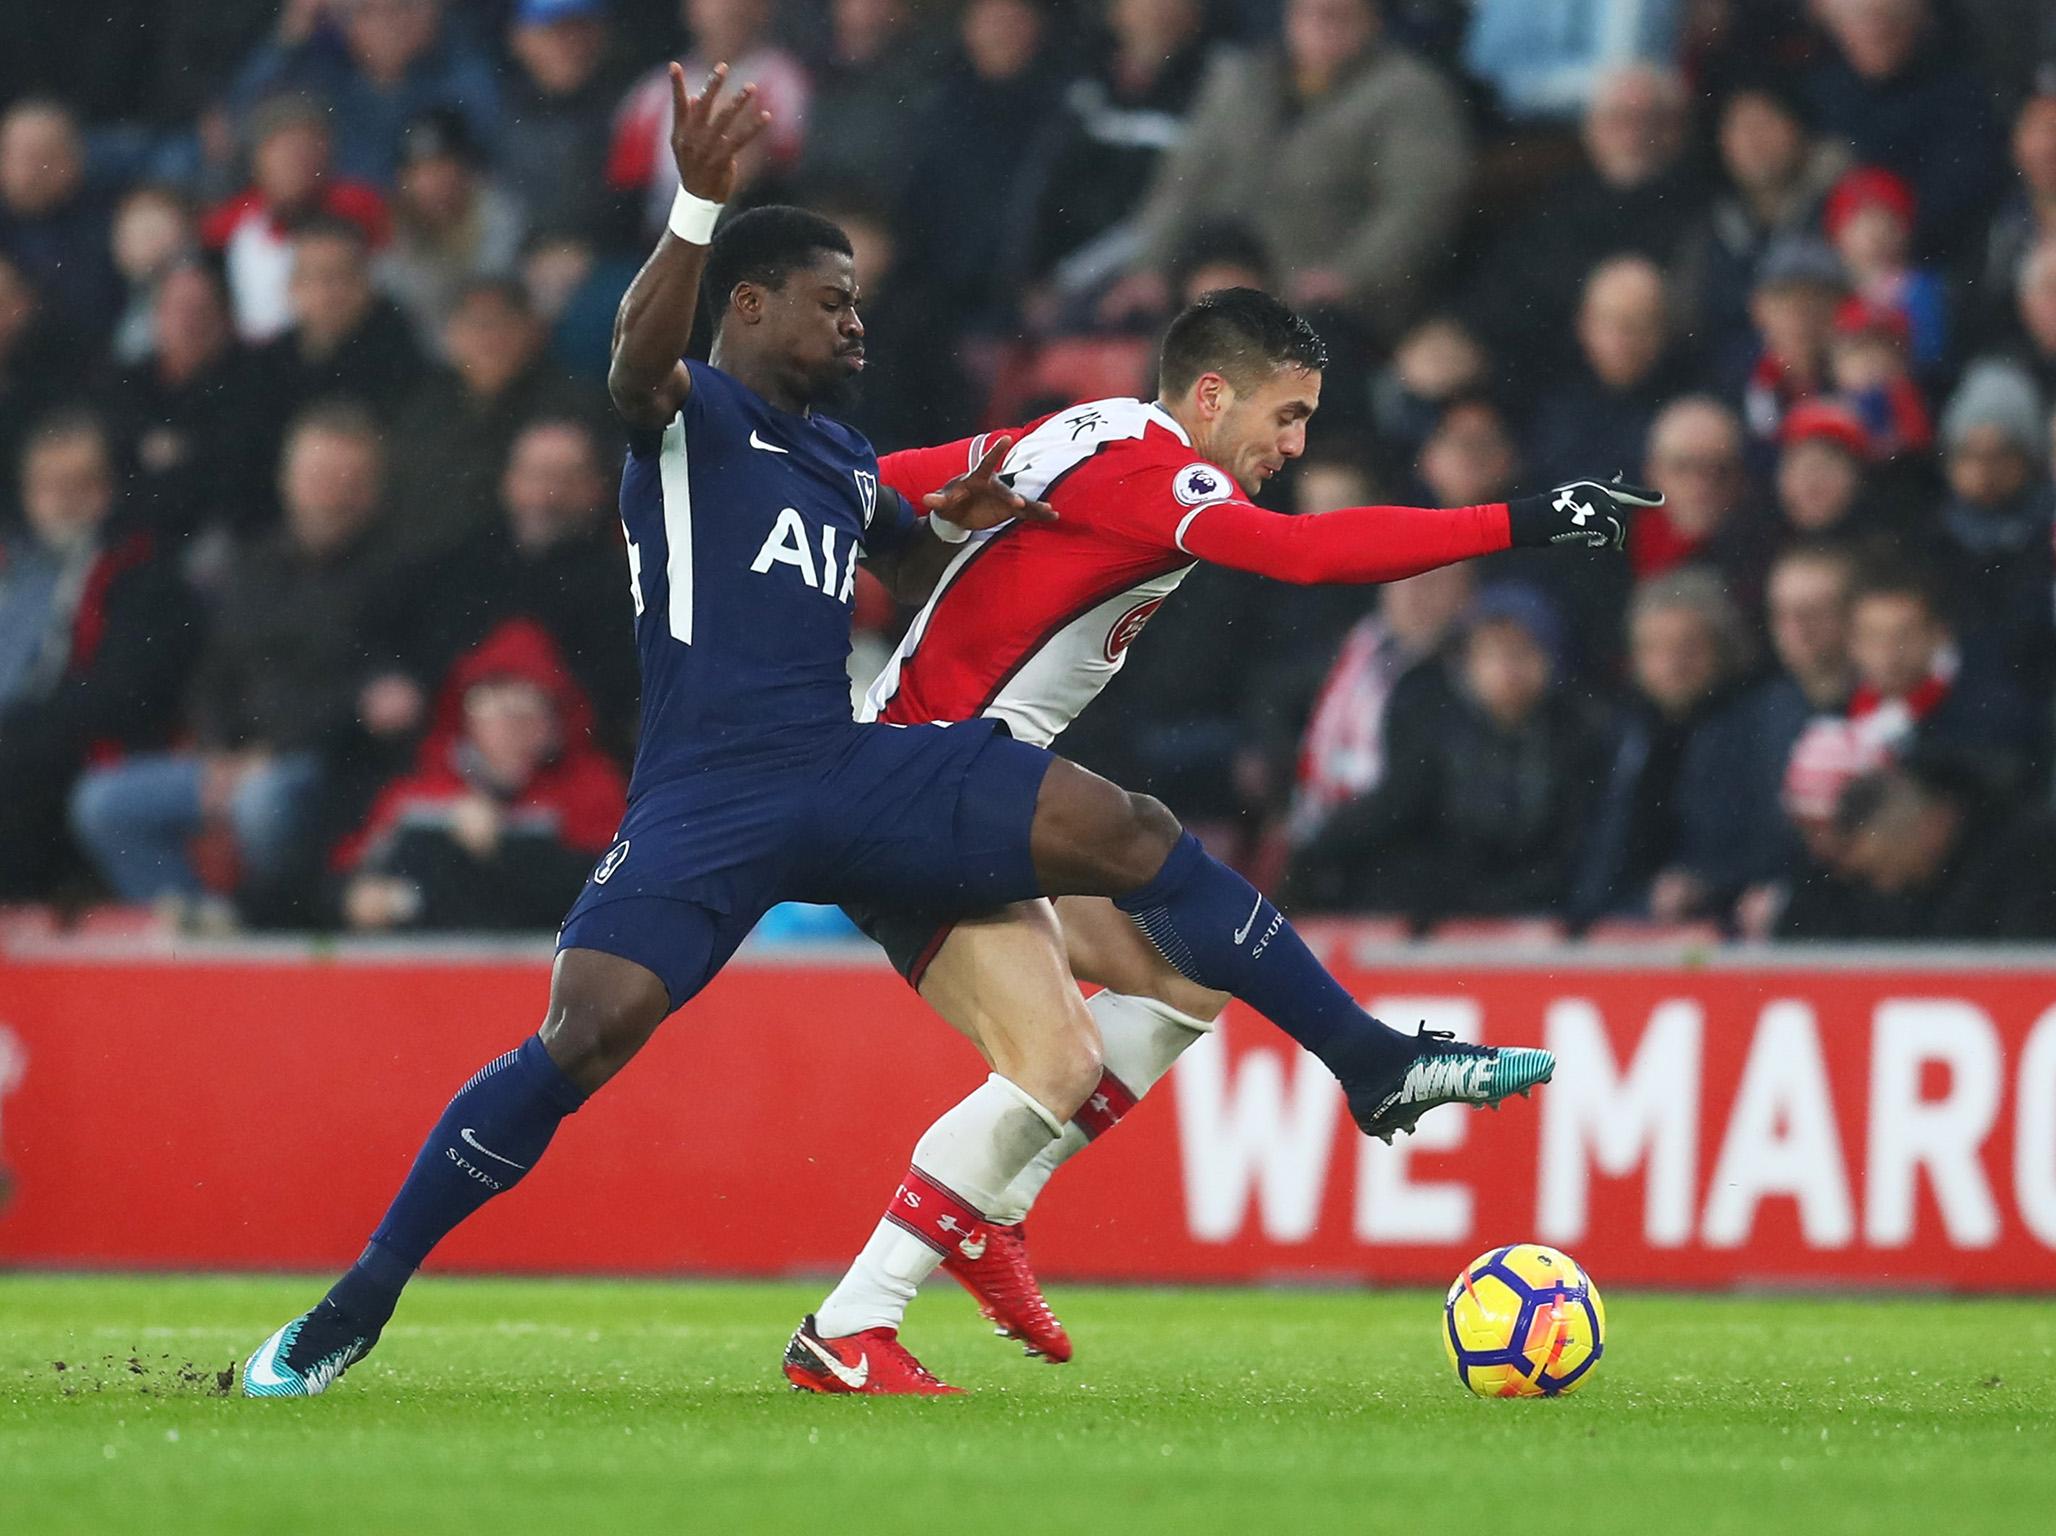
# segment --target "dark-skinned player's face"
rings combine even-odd
[[[844,396],[864,365],[864,327],[857,311],[858,290],[852,257],[823,249],[807,264],[792,269],[780,287],[759,289],[761,342],[809,405],[827,405]]]
[[[1322,374],[1294,366],[1285,366],[1274,371],[1245,391],[1227,388],[1223,408],[1209,440],[1210,455],[1252,496],[1289,461],[1305,452],[1308,422],[1319,404]]]

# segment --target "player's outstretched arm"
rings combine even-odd
[[[1587,549],[1621,549],[1634,511],[1662,505],[1661,493],[1624,483],[1617,475],[1612,482],[1575,481],[1542,495],[1462,508],[1354,507],[1307,517],[1286,517],[1238,500],[1213,503],[1184,514],[1174,535],[1179,548],[1196,559],[1299,584],[1375,583],[1402,579],[1448,564],[1513,547],[1564,545]]]
[[[666,232],[625,293],[615,320],[607,387],[616,409],[633,427],[661,428],[678,411],[690,389],[690,375],[681,360],[690,342],[700,285],[715,221],[734,188],[736,155],[770,122],[770,113],[754,108],[755,86],[747,85],[725,101],[720,99],[729,66],[717,64],[697,97],[688,94],[682,67],[674,62],[669,69],[674,105],[671,145],[683,187]]]
[[[970,532],[1012,522],[1054,522],[1059,515],[1047,503],[1018,493],[1001,474],[1012,439],[998,434],[985,442],[983,451],[969,469],[918,497],[918,507],[925,515],[913,533],[886,555],[868,563],[899,603],[915,606],[924,602]],[[914,498],[885,483],[880,493],[901,497],[908,520],[914,516]]]

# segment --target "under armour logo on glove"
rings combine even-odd
[[[1578,480],[1556,487],[1550,494],[1518,498],[1509,504],[1511,541],[1516,547],[1561,544],[1596,549],[1623,549],[1633,511],[1663,505],[1663,495],[1655,490],[1627,483],[1619,473],[1610,481]]]

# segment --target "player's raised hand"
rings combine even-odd
[[[712,203],[726,203],[735,189],[737,157],[771,122],[771,113],[757,105],[757,87],[750,83],[723,100],[729,67],[725,62],[715,65],[698,96],[689,94],[683,67],[674,61],[669,67],[674,106],[671,147],[682,184],[687,193]]]
[[[1000,470],[1013,440],[1003,435],[992,439],[975,467],[946,483],[940,490],[922,497],[926,511],[964,529],[984,529],[1010,521],[1053,522],[1059,515],[1045,502],[1028,498],[1015,491]]]
[[[1664,497],[1660,491],[1625,482],[1619,473],[1611,481],[1577,480],[1559,486],[1545,494],[1515,499],[1509,505],[1511,543],[1515,546],[1566,545],[1594,549],[1623,549],[1634,513],[1663,505]]]

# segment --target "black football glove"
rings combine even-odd
[[[1595,549],[1622,549],[1634,511],[1662,506],[1664,498],[1660,491],[1626,483],[1619,473],[1608,483],[1580,479],[1557,487],[1549,493],[1515,499],[1509,504],[1511,541],[1514,546],[1573,545]]]

